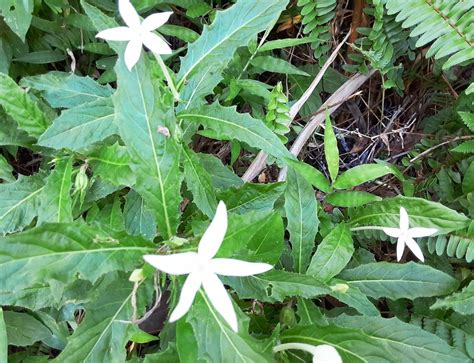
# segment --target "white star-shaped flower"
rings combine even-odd
[[[383,231],[388,235],[392,237],[398,238],[397,245],[397,261],[400,261],[404,251],[405,245],[412,251],[417,258],[424,262],[424,257],[422,252],[420,248],[414,239],[418,237],[423,237],[432,235],[438,231],[434,228],[425,228],[419,227],[413,228],[409,228],[409,217],[407,212],[404,207],[400,207],[400,219],[399,228],[383,228]]]
[[[343,363],[342,359],[336,349],[332,346],[324,344],[316,346],[308,344],[302,343],[286,343],[274,347],[273,350],[274,353],[285,350],[292,349],[296,349],[305,351],[311,353],[313,357],[312,363]]]
[[[141,22],[139,15],[129,0],[119,0],[118,3],[120,15],[128,27],[122,26],[104,30],[98,33],[96,37],[112,41],[129,41],[125,51],[125,64],[130,71],[138,61],[140,57],[142,49],[142,45],[144,45],[153,52],[157,54],[171,54],[172,52],[166,41],[156,34],[152,32],[167,22],[172,12],[166,12],[153,14],[149,16]]]
[[[223,284],[217,275],[230,276],[248,276],[265,272],[274,267],[265,263],[256,263],[227,258],[214,258],[223,241],[227,228],[227,212],[225,204],[221,201],[218,206],[214,218],[202,237],[198,247],[198,252],[187,252],[168,255],[145,255],[144,260],[159,270],[172,275],[178,275],[189,274],[184,283],[178,303],[170,317],[170,322],[176,321],[186,314],[190,308],[197,292],[202,286],[211,303],[215,309],[224,319],[236,333],[238,329],[237,317],[230,298]]]

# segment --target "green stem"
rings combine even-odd
[[[160,55],[156,53],[153,53],[159,65],[162,70],[165,77],[168,85],[171,91],[176,102],[179,102],[180,100],[179,92],[177,90],[172,79],[167,67],[163,61]]]

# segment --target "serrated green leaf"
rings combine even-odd
[[[6,325],[4,317],[4,313],[2,308],[0,305],[0,361],[4,362],[8,362],[8,343]]]
[[[300,174],[290,168],[288,171],[287,184],[285,195],[285,205],[284,205],[287,221],[287,229],[290,235],[290,241],[292,248],[291,254],[293,259],[294,270],[299,273],[304,273],[308,266],[315,243],[315,239],[319,224],[317,213],[318,206],[313,188]]]
[[[13,169],[3,155],[0,155],[0,179],[2,179],[7,182],[13,182],[16,180],[15,179],[12,174],[13,170]]]
[[[211,180],[215,189],[225,189],[233,187],[237,187],[243,185],[244,183],[241,178],[240,178],[235,174],[227,167],[223,165],[222,161],[213,155],[199,153],[198,156],[202,164],[211,176]]]
[[[284,191],[286,186],[284,183],[256,184],[249,183],[245,183],[244,185],[238,188],[234,187],[226,190],[218,194],[220,200],[223,200],[226,204],[228,212],[242,214],[253,211],[264,212],[268,212],[272,211],[274,204]]]
[[[52,336],[52,332],[38,320],[29,314],[27,313],[11,311],[4,311],[4,318],[6,327],[6,331],[8,339],[8,345],[21,346],[28,346],[34,343],[50,337]]]
[[[113,94],[113,89],[108,85],[104,86],[99,84],[90,77],[82,77],[66,72],[53,71],[41,75],[26,77],[21,80],[20,84],[25,87],[30,87],[37,90],[42,91],[44,97],[49,104],[55,108],[72,108],[83,104],[100,100],[104,100]]]
[[[215,193],[210,176],[201,164],[197,155],[194,151],[183,145],[184,174],[187,187],[193,193],[193,201],[204,214],[211,218],[214,216],[217,206],[217,202]]]
[[[144,199],[154,214],[160,232],[164,239],[168,239],[175,235],[179,221],[181,196],[180,192],[182,176],[179,170],[180,156],[180,150],[175,140],[157,131],[159,127],[168,127],[167,121],[174,118],[171,115],[172,109],[169,104],[165,104],[159,100],[160,95],[157,83],[152,80],[147,59],[142,56],[140,61],[129,72],[120,56],[115,68],[118,80],[118,88],[113,98],[116,111],[115,123],[119,129],[119,133],[126,146],[132,161],[131,167],[136,177],[135,189]]]
[[[408,213],[410,221],[410,227],[414,227],[437,228],[439,234],[447,233],[467,227],[470,221],[467,217],[441,204],[420,198],[397,197],[395,198],[387,198],[380,202],[370,204],[360,208],[350,209],[349,212],[351,226],[368,226],[399,227],[400,207],[404,207]]]
[[[132,235],[141,235],[151,241],[156,235],[157,228],[153,213],[147,208],[141,196],[132,190],[126,195],[123,213],[124,217],[124,224],[127,231]]]
[[[264,0],[248,1],[242,0],[226,10],[217,12],[215,20],[209,27],[205,27],[198,40],[189,45],[187,55],[181,59],[181,68],[178,75],[180,82],[186,84],[181,94],[185,109],[194,106],[198,106],[201,99],[212,91],[217,84],[222,80],[222,73],[238,48],[247,45],[250,40],[259,33],[274,23],[289,2],[285,0],[277,0],[269,2]]]
[[[80,152],[89,146],[97,142],[101,141],[117,132],[116,127],[113,122],[115,115],[114,107],[110,98],[97,100],[91,103],[83,104],[62,112],[60,116],[54,120],[53,124],[41,135],[38,141],[39,145],[56,149],[65,148]]]
[[[122,231],[125,229],[124,224],[124,219],[121,207],[120,197],[116,193],[113,203],[109,203],[104,206],[93,218],[90,218],[90,222],[95,221],[111,228],[117,231]],[[89,219],[86,220],[89,222]]]
[[[458,112],[458,113],[462,120],[472,133],[473,131],[474,133],[474,113],[468,112]]]
[[[46,130],[50,122],[37,103],[33,101],[27,93],[20,87],[7,75],[0,73],[0,104],[5,110],[8,115],[17,123],[19,128],[27,132],[31,136],[36,138]]]
[[[471,281],[469,285],[460,291],[441,299],[437,299],[436,303],[431,306],[430,309],[452,309],[458,313],[463,315],[467,315],[474,314],[474,281]]]
[[[455,152],[464,153],[474,153],[474,140],[468,140],[470,141],[466,141],[460,144],[451,150],[451,151]]]
[[[19,231],[31,223],[33,219],[37,216],[40,197],[40,193],[42,192],[44,187],[43,180],[44,175],[37,175],[28,177],[20,176],[16,183],[0,184],[0,199],[2,202],[0,206],[0,234],[4,234]]]
[[[367,192],[359,191],[342,191],[329,194],[325,197],[325,202],[332,205],[342,207],[358,207],[373,202],[382,201],[382,198],[373,194]]]
[[[59,224],[46,224],[21,233],[14,234],[0,238],[0,266],[3,276],[0,282],[0,291],[15,291],[27,288],[54,279],[64,283],[70,282],[79,277],[94,282],[105,273],[112,271],[129,271],[141,264],[143,254],[154,252],[155,247],[149,242],[136,236],[132,237],[123,232],[113,232],[97,225],[87,225],[83,223]]]
[[[110,146],[104,145],[97,149],[89,155],[87,159],[91,166],[94,172],[94,175],[98,175],[103,179],[108,181],[117,186],[133,186],[135,183],[135,177],[130,168],[130,157],[125,147],[121,146],[117,142]]]
[[[276,135],[270,130],[259,120],[253,118],[248,114],[238,113],[235,107],[224,107],[217,103],[210,105],[206,105],[196,110],[185,111],[178,114],[178,118],[186,122],[196,122],[216,132],[218,136],[226,140],[231,140],[235,139],[244,142],[253,147],[263,150],[269,154],[281,159],[286,158],[295,159],[284,146]]]
[[[285,60],[270,56],[258,56],[253,58],[251,62],[252,65],[266,72],[271,72],[276,73],[297,75],[304,76],[309,76],[309,74],[301,70],[297,67]]]
[[[359,185],[376,179],[388,174],[392,172],[389,168],[384,165],[380,164],[363,164],[350,169],[346,171],[339,175],[333,185],[337,189],[348,189]]]
[[[343,271],[338,277],[347,281],[348,285],[358,287],[365,295],[375,298],[386,297],[394,300],[402,298],[414,299],[420,297],[425,297],[445,295],[453,291],[458,287],[459,283],[456,279],[446,274],[427,265],[423,265],[412,262],[403,264],[383,262],[363,264],[355,268]]]
[[[49,222],[54,223],[63,223],[72,222],[73,218],[72,213],[72,200],[71,196],[72,178],[72,158],[68,158],[57,161],[55,168],[47,178],[45,186],[41,193],[40,202],[40,209],[38,215],[38,224],[41,224]]]
[[[330,118],[328,113],[326,113],[325,129],[324,134],[324,149],[326,161],[331,179],[334,183],[336,181],[339,171],[339,153],[336,136],[335,135]]]
[[[327,281],[342,271],[350,260],[354,252],[354,248],[350,230],[345,224],[340,223],[322,240],[312,258],[306,273],[314,276],[323,281]]]

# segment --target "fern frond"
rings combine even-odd
[[[288,99],[284,93],[282,83],[278,82],[279,83],[275,86],[270,95],[270,99],[267,108],[268,111],[265,118],[265,122],[268,128],[270,128],[280,139],[285,145],[289,141],[285,135],[290,131],[289,126],[291,119],[289,115],[290,108],[288,105]]]
[[[386,0],[386,7],[389,14],[397,14],[396,19],[405,28],[414,27],[410,34],[411,37],[419,37],[416,43],[416,47],[422,47],[434,41],[427,53],[427,57],[433,56],[437,59],[448,57],[442,68],[447,69],[455,65],[474,59],[474,3],[472,0],[464,1],[442,0],[407,0],[403,1],[395,0]]]
[[[445,254],[450,257],[454,257],[460,259],[464,258],[469,263],[474,260],[474,222],[471,222],[471,224],[467,231],[456,231],[455,233],[448,235],[443,235],[424,238],[430,253],[435,253],[439,256]]]
[[[317,39],[315,42],[311,43],[311,47],[314,51],[315,58],[319,60],[325,56],[329,51],[331,47],[330,23],[335,17],[336,0],[298,0],[298,4],[301,8],[302,23],[304,27],[303,33]]]

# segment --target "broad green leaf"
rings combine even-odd
[[[19,128],[27,132],[31,136],[36,138],[46,130],[50,122],[47,117],[39,107],[37,103],[31,99],[29,95],[20,87],[7,75],[0,73],[0,104],[5,110],[8,115],[17,123]]]
[[[265,344],[252,337],[247,333],[248,329],[248,318],[239,310],[237,310],[239,325],[239,333],[235,333],[215,310],[212,305],[209,299],[204,293],[200,292],[197,295],[188,316],[186,320],[192,325],[197,344],[198,354],[195,358],[213,362],[265,362],[270,361],[271,357],[264,353]]]
[[[8,343],[6,325],[4,317],[4,313],[2,308],[0,305],[0,361],[4,362],[8,362]]]
[[[204,214],[211,218],[214,216],[217,206],[217,202],[215,192],[212,183],[211,178],[209,174],[200,162],[199,158],[196,153],[185,145],[183,145],[183,156],[184,174],[186,185],[193,195],[193,201]]]
[[[177,351],[176,347],[174,343],[170,342],[166,348],[157,353],[146,354],[143,363],[155,363],[159,362],[168,363],[178,362],[180,358]]]
[[[25,40],[25,36],[30,26],[32,18],[32,13],[34,9],[34,0],[3,0],[0,3],[0,14],[5,22],[16,35],[24,42]]]
[[[330,288],[325,284],[313,276],[305,275],[278,270],[274,270],[267,273],[246,277],[222,277],[222,281],[233,288],[237,293],[241,299],[255,299],[271,303],[284,301],[288,297],[293,297],[314,298],[318,296],[331,294]]]
[[[331,190],[331,186],[330,183],[327,179],[324,174],[312,166],[301,161],[296,160],[286,159],[285,161],[294,169],[304,177],[314,187],[328,194]]]
[[[389,358],[391,362],[418,362],[422,361],[431,362],[466,362],[470,360],[467,357],[456,349],[450,346],[443,340],[437,336],[429,333],[416,326],[404,322],[396,318],[387,319],[379,317],[355,316],[341,315],[333,320],[337,325],[358,330],[370,337],[374,343],[378,342],[379,347],[383,353],[380,357]]]
[[[60,116],[54,120],[53,124],[42,134],[38,141],[39,145],[56,149],[65,148],[80,152],[89,146],[106,138],[116,133],[116,127],[113,122],[115,115],[114,109],[111,98],[97,100],[91,103],[86,103],[62,112]]]
[[[410,221],[410,227],[414,227],[437,228],[439,234],[444,234],[467,227],[470,221],[467,217],[441,204],[420,198],[396,197],[394,198],[387,198],[380,202],[370,204],[363,207],[349,210],[350,222],[353,227],[360,226],[368,226],[399,227],[400,207],[404,207],[408,213]]]
[[[0,179],[2,179],[7,182],[12,182],[16,181],[12,174],[13,170],[12,166],[10,165],[3,155],[0,154]]]
[[[6,311],[3,313],[6,327],[6,331],[8,339],[8,345],[21,346],[28,346],[34,343],[42,340],[51,337],[52,333],[49,329],[38,320],[31,315],[27,313],[11,311]]]
[[[125,228],[130,235],[141,235],[151,241],[156,235],[157,228],[153,213],[146,207],[144,201],[139,194],[132,190],[126,195],[124,209],[123,211]]]
[[[222,73],[238,48],[244,46],[259,33],[273,24],[287,5],[288,0],[276,0],[269,2],[265,0],[239,0],[236,4],[226,10],[217,12],[214,22],[209,27],[205,27],[199,39],[189,45],[187,55],[181,59],[181,68],[178,75],[180,83],[185,83],[181,96],[184,101],[185,109],[190,107],[197,106],[202,98],[211,92],[222,79]]]
[[[272,50],[276,49],[280,49],[289,47],[293,47],[298,45],[307,44],[315,41],[316,40],[312,37],[306,37],[302,38],[295,38],[279,39],[266,42],[263,46],[258,49],[259,52],[263,52]]]
[[[463,193],[467,195],[469,193],[474,192],[474,160],[469,166],[464,175],[462,183],[462,187]]]
[[[379,201],[382,201],[382,198],[373,194],[367,192],[361,191],[341,191],[328,194],[325,198],[325,202],[332,205],[342,207],[359,207],[366,204]]]
[[[359,185],[376,179],[386,175],[392,173],[391,169],[381,164],[363,164],[350,169],[346,171],[339,175],[333,185],[337,189],[349,189]]]
[[[433,309],[452,309],[458,313],[463,315],[467,315],[474,314],[474,281],[471,281],[469,285],[460,291],[441,299],[439,299],[429,308]]]
[[[350,260],[354,252],[354,248],[350,230],[344,223],[340,223],[326,236],[318,246],[316,251],[312,258],[306,273],[314,276],[323,281],[326,281],[333,277],[342,271]]]
[[[115,123],[119,129],[119,133],[126,146],[132,161],[131,167],[136,177],[135,189],[144,199],[154,214],[160,232],[163,238],[168,239],[175,235],[179,222],[181,197],[180,192],[182,176],[179,170],[180,150],[176,142],[172,137],[168,137],[158,131],[159,127],[169,127],[168,121],[173,119],[171,105],[160,99],[158,84],[152,79],[147,59],[142,56],[141,60],[129,71],[120,57],[115,68],[118,80],[118,88],[113,98],[116,111]]]
[[[288,171],[287,186],[285,193],[285,205],[284,205],[287,221],[287,229],[290,235],[290,241],[292,249],[291,253],[293,260],[294,270],[299,273],[305,273],[308,266],[315,243],[315,238],[318,230],[319,222],[317,214],[318,206],[313,188],[299,173],[290,168]]]
[[[342,280],[336,279],[332,279],[330,283],[331,287],[330,295],[337,299],[341,302],[355,309],[360,313],[364,315],[371,316],[380,316],[380,313],[371,301],[367,297],[364,293],[362,293],[356,286],[349,286],[346,291],[347,282]]]
[[[53,108],[72,108],[87,103],[100,100],[105,100],[113,94],[113,89],[108,85],[104,86],[99,84],[90,77],[82,77],[66,72],[53,71],[41,75],[26,77],[21,80],[20,84],[25,87],[30,87],[36,90],[42,91],[44,97]]]
[[[199,159],[204,167],[210,175],[214,188],[219,189],[226,189],[232,187],[237,187],[243,185],[244,183],[241,178],[240,178],[229,169],[228,167],[224,166],[220,159],[212,155],[208,154],[198,154]]]
[[[414,299],[421,297],[427,297],[445,295],[451,293],[458,287],[459,283],[456,279],[442,272],[427,265],[418,264],[413,262],[403,264],[383,262],[375,262],[362,265],[342,272],[338,277],[347,281],[347,285],[358,287],[365,295],[375,298],[386,297],[394,300],[402,298]]]
[[[268,212],[272,211],[276,200],[281,196],[285,189],[286,185],[282,183],[257,184],[247,183],[238,188],[231,188],[219,194],[219,199],[225,202],[229,213],[244,214],[251,211]]]
[[[228,140],[236,139],[246,143],[251,146],[262,150],[280,159],[287,158],[293,159],[294,158],[284,146],[276,135],[264,125],[262,121],[253,118],[248,114],[238,113],[235,107],[224,107],[216,103],[210,105],[206,105],[196,110],[185,111],[178,114],[178,118],[186,122],[196,122],[213,131],[221,138]]]
[[[0,234],[4,234],[18,231],[30,224],[37,215],[40,198],[40,194],[44,188],[43,179],[44,175],[40,174],[28,177],[20,176],[16,182],[5,184],[0,184],[0,199],[2,202],[0,205]]]
[[[326,317],[323,314],[320,308],[311,300],[298,297],[297,300],[297,313],[300,319],[299,322],[300,325],[328,325]]]
[[[301,70],[297,67],[285,60],[270,56],[258,56],[253,58],[251,62],[252,65],[266,72],[270,72],[277,73],[297,75],[305,76],[309,76],[309,74]]]
[[[55,360],[55,362],[86,362],[90,363],[101,362],[124,362],[126,358],[126,352],[124,348],[136,329],[131,319],[133,314],[132,302],[133,296],[133,284],[123,277],[115,278],[110,284],[106,279],[103,287],[99,287],[101,293],[96,301],[86,305],[84,319],[68,340],[66,347]],[[140,295],[140,287],[138,291],[139,297],[138,314],[142,313],[144,302]]]
[[[68,158],[66,159],[58,160],[54,169],[48,177],[47,177],[45,186],[40,197],[40,209],[38,215],[38,224],[41,224],[49,222],[54,223],[63,223],[72,222],[73,218],[72,213],[72,200],[71,196],[72,178],[72,158]]]
[[[135,183],[135,177],[130,168],[130,157],[125,147],[121,146],[116,142],[115,144],[108,146],[109,145],[104,145],[97,149],[88,156],[87,160],[90,164],[94,172],[94,175],[98,175],[103,179],[108,181],[115,185],[125,186],[133,186]]]
[[[176,344],[180,363],[202,363],[206,360],[197,360],[198,353],[197,338],[194,333],[192,325],[183,318],[178,320],[176,324]]]
[[[0,108],[0,146],[9,146],[9,145],[26,147],[27,148],[31,148],[31,145],[35,143],[35,138],[29,137],[27,133],[19,128],[16,122],[5,114]]]
[[[0,291],[14,291],[31,287],[49,280],[54,279],[64,283],[72,281],[78,277],[94,282],[105,273],[112,271],[129,271],[141,264],[143,254],[154,252],[155,248],[151,243],[141,238],[128,236],[125,232],[113,232],[97,225],[87,225],[83,223],[46,224],[21,233],[14,234],[0,238],[0,266],[3,275],[0,281]]]
[[[328,113],[326,113],[325,129],[324,136],[324,149],[326,161],[331,179],[334,183],[336,181],[339,171],[339,153],[336,136],[335,135],[330,118]]]

